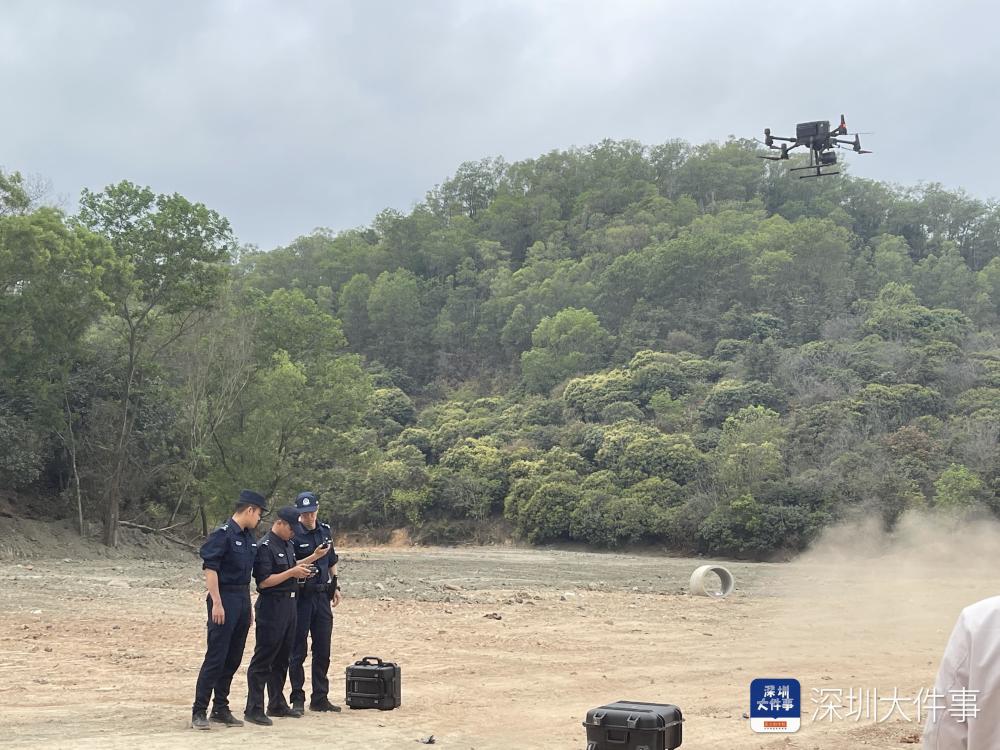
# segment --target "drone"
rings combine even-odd
[[[775,156],[761,155],[760,158],[777,161],[786,160],[793,149],[803,146],[809,148],[809,165],[790,168],[792,172],[809,170],[811,174],[799,175],[800,179],[836,175],[840,171],[821,171],[825,168],[833,167],[838,161],[834,150],[849,146],[857,153],[862,154],[873,153],[861,148],[860,135],[856,133],[853,141],[836,137],[848,135],[845,117],[841,115],[839,127],[831,129],[829,121],[814,121],[796,124],[796,138],[773,136],[769,127],[764,129],[764,145],[773,150],[779,150],[780,154]],[[775,141],[782,141],[781,145],[775,145]]]

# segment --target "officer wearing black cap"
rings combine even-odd
[[[303,583],[298,601],[298,618],[289,666],[289,677],[292,689],[291,698],[293,708],[303,710],[305,701],[304,682],[304,662],[307,649],[307,637],[311,632],[312,640],[311,682],[312,690],[309,708],[314,711],[341,711],[340,707],[329,701],[329,685],[327,674],[329,668],[332,631],[332,607],[338,606],[341,598],[337,577],[337,555],[332,546],[332,533],[329,524],[317,522],[318,500],[314,492],[302,492],[297,497],[295,506],[300,515],[300,527],[293,540],[296,558],[303,559],[323,549],[326,556],[317,560],[318,573]]]
[[[235,718],[230,711],[228,700],[232,679],[242,660],[247,634],[253,618],[248,587],[257,551],[257,542],[253,532],[267,508],[265,499],[253,490],[241,490],[233,516],[209,535],[200,550],[208,593],[207,651],[198,677],[192,712],[192,727],[199,729],[209,729],[208,705],[214,694],[213,708],[210,719],[228,726],[242,726],[243,722]]]
[[[270,531],[262,540],[258,549],[253,571],[259,594],[256,605],[256,647],[247,672],[248,696],[244,719],[256,724],[272,725],[271,716],[301,717],[303,712],[292,710],[285,701],[283,691],[290,650],[295,631],[297,579],[305,579],[313,573],[312,564],[317,556],[306,557],[297,562],[291,540],[297,531],[299,514],[295,507],[280,508]],[[264,712],[265,685],[269,697],[267,713]]]

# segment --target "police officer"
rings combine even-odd
[[[256,644],[254,654],[247,671],[248,695],[244,719],[255,724],[272,725],[271,716],[301,717],[303,712],[290,709],[284,699],[283,691],[290,650],[295,631],[297,580],[309,577],[313,571],[310,564],[327,553],[324,549],[297,562],[291,540],[297,531],[299,512],[289,505],[280,509],[270,531],[262,540],[257,551],[253,572],[259,594],[256,605]],[[269,699],[267,713],[264,712],[265,685]]]
[[[307,637],[311,632],[312,644],[310,711],[338,711],[342,709],[328,700],[329,686],[327,675],[329,666],[332,631],[332,607],[339,606],[341,595],[337,580],[337,555],[332,546],[332,533],[328,524],[317,522],[318,500],[314,492],[302,492],[297,497],[295,506],[300,515],[300,528],[293,540],[296,558],[305,559],[319,549],[327,549],[329,554],[317,560],[318,573],[304,582],[297,604],[298,618],[289,667],[289,674],[292,690],[290,695],[293,709],[304,710],[305,697],[304,686],[304,663],[307,647]]]
[[[248,587],[257,551],[257,542],[253,532],[267,508],[265,499],[253,490],[241,490],[232,518],[213,531],[200,549],[208,592],[206,601],[208,614],[207,631],[207,651],[198,677],[192,712],[192,728],[209,729],[208,704],[215,693],[211,720],[230,726],[242,726],[243,722],[235,718],[230,711],[228,700],[232,679],[241,664],[247,634],[253,618]]]

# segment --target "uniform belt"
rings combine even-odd
[[[297,593],[294,591],[283,590],[279,591],[273,591],[269,589],[264,589],[257,592],[262,596],[282,597],[295,598]]]
[[[319,584],[308,584],[308,583],[303,586],[304,591],[308,593],[329,593],[331,584],[327,583]]]
[[[220,592],[245,592],[249,593],[248,583],[241,585],[219,585]]]

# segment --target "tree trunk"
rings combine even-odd
[[[64,395],[66,410],[67,424],[68,446],[72,471],[73,482],[75,491],[78,520],[78,529],[81,537],[85,536],[85,531],[82,502],[82,496],[80,480],[77,462],[77,456],[75,440],[75,435],[72,422],[73,417],[68,396],[64,390]]]
[[[106,515],[103,542],[106,546],[114,548],[118,546],[118,532],[120,517],[120,509],[119,496],[117,490],[112,490],[109,496],[109,501]]]
[[[78,519],[78,528],[82,538],[86,533],[85,529],[82,502],[82,494],[75,447],[75,439],[71,439],[71,443],[72,447],[70,453],[71,462],[76,499]],[[70,435],[73,436],[72,427],[70,427]]]
[[[129,340],[128,367],[122,404],[122,423],[118,441],[114,468],[107,494],[104,536],[103,543],[111,548],[118,546],[118,530],[120,518],[121,485],[127,459],[129,437],[131,433],[129,409],[133,383],[137,367],[137,345],[135,329],[132,328]]]

